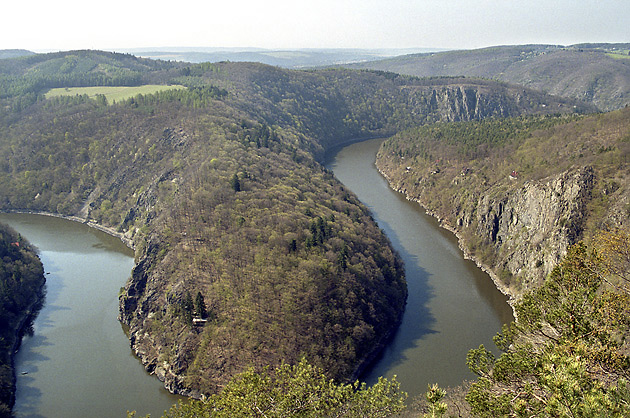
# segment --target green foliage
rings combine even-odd
[[[38,302],[44,297],[42,293],[44,282],[43,267],[33,247],[22,237],[6,225],[0,224],[0,390],[0,416],[10,416],[9,411],[13,405],[15,390],[12,357],[22,333],[28,324],[25,320],[36,314]]]
[[[242,191],[241,190],[241,183],[240,181],[237,173],[236,173],[231,177],[230,182],[231,188],[236,192]]]
[[[428,412],[422,416],[426,418],[436,418],[443,417],[446,413],[448,408],[446,403],[442,401],[446,395],[446,390],[439,388],[437,384],[429,385],[428,390],[425,395],[428,406]]]
[[[503,353],[497,360],[483,346],[470,352],[467,359],[470,369],[480,377],[471,387],[466,397],[475,415],[485,417],[508,416],[596,416],[621,417],[630,414],[630,393],[627,388],[627,380],[630,375],[630,365],[625,338],[630,330],[630,312],[627,304],[628,294],[606,286],[601,266],[602,259],[581,243],[571,248],[563,260],[548,277],[543,286],[525,295],[515,308],[518,320],[495,339]]]
[[[201,319],[205,319],[208,315],[207,308],[205,304],[205,300],[201,292],[198,292],[195,298],[195,312]]]
[[[213,395],[202,401],[181,402],[166,413],[165,418],[240,417],[367,417],[373,418],[394,416],[403,409],[406,393],[400,392],[399,384],[395,379],[389,380],[381,378],[375,385],[368,387],[364,384],[339,384],[327,378],[320,369],[303,360],[295,365],[283,364],[274,369],[266,368],[259,373],[251,369],[235,377],[219,394]]]

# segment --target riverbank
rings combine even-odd
[[[12,373],[11,391],[9,407],[13,408],[15,402],[15,398],[17,379],[17,371],[15,365],[15,358],[20,348],[24,336],[32,325],[38,314],[45,300],[45,288],[46,284],[44,275],[44,281],[36,293],[34,299],[24,312],[23,316],[19,320],[18,326],[15,328],[14,339],[9,356]]]
[[[41,308],[44,297],[46,280],[42,263],[34,246],[11,227],[3,223],[0,227],[0,288],[0,316],[2,320],[0,324],[0,368],[4,371],[0,375],[0,385],[3,389],[0,393],[0,411],[11,410],[15,403],[17,376],[15,357],[21,345],[23,336],[27,333]]]
[[[9,210],[2,213],[14,213],[38,215],[54,217],[64,219],[83,224],[91,228],[93,228],[119,239],[129,248],[135,251],[135,246],[132,239],[124,234],[119,232],[112,228],[106,227],[88,219],[79,217],[79,216],[66,215],[50,212],[26,210]]]
[[[418,204],[424,210],[426,214],[436,219],[441,228],[445,229],[452,233],[457,239],[459,247],[465,259],[470,260],[476,264],[478,268],[485,272],[491,279],[498,290],[508,298],[508,303],[512,309],[514,318],[516,319],[516,313],[514,306],[517,301],[517,296],[512,293],[508,287],[504,285],[496,274],[489,266],[485,265],[476,257],[467,250],[468,245],[461,233],[457,229],[436,213],[430,210],[421,200],[413,198],[404,190],[396,188],[387,174],[377,166],[376,168],[386,181],[391,189],[405,196],[407,200]]]

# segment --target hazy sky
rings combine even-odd
[[[565,45],[586,42],[630,42],[630,0],[306,0],[179,0],[175,1],[113,0],[92,2],[84,0],[9,0],[0,6],[0,49],[22,48],[36,51],[80,49],[115,49],[170,46],[216,47],[313,48],[341,47],[346,48],[404,48],[408,47],[475,48],[495,45],[537,43]]]

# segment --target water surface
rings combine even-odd
[[[0,214],[0,221],[10,225],[37,247],[46,272],[47,290],[44,306],[35,321],[33,336],[24,338],[22,345],[16,356],[17,388],[14,412],[17,417],[125,417],[127,410],[136,410],[141,417],[147,414],[158,417],[180,398],[167,392],[156,378],[147,374],[140,362],[133,354],[121,324],[117,320],[119,291],[129,277],[133,264],[133,253],[120,240],[82,224],[48,216],[20,214]]]
[[[492,338],[501,328],[502,324],[512,320],[512,312],[506,297],[497,290],[490,278],[472,262],[464,259],[453,234],[445,230],[416,203],[407,201],[403,195],[391,190],[374,165],[376,153],[383,139],[376,139],[348,145],[330,158],[327,165],[339,180],[358,196],[361,201],[369,207],[379,225],[386,233],[404,260],[409,293],[408,300],[402,323],[393,340],[376,363],[362,379],[372,385],[381,376],[390,377],[396,374],[402,389],[412,397],[425,392],[428,384],[439,383],[442,387],[459,385],[463,380],[474,378],[466,366],[467,351],[482,344],[489,348],[493,347]]]

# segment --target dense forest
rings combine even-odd
[[[13,355],[20,342],[22,334],[38,308],[38,304],[43,297],[43,288],[45,281],[42,265],[35,250],[26,239],[4,224],[0,224],[0,416],[5,417],[11,416],[10,411],[14,403],[15,389],[15,379],[13,365]]]
[[[136,250],[136,267],[120,295],[120,319],[130,326],[131,343],[148,369],[164,381],[169,389],[196,397],[215,395],[234,378],[250,371],[249,380],[283,364],[296,364],[303,359],[341,383],[351,380],[374,357],[397,326],[407,298],[403,265],[366,208],[319,163],[328,149],[350,140],[418,129],[433,122],[478,121],[451,125],[441,123],[425,129],[449,129],[453,126],[486,126],[481,120],[535,114],[541,126],[558,124],[551,114],[576,123],[594,106],[503,83],[458,77],[422,79],[381,72],[334,69],[315,71],[290,71],[253,63],[184,64],[139,59],[132,56],[92,51],[75,51],[0,60],[0,209],[53,212],[104,225],[129,240]],[[113,104],[100,95],[94,99],[83,96],[44,98],[44,93],[52,87],[177,84],[188,88],[138,96]],[[460,151],[472,159],[491,146],[478,137]],[[530,128],[527,119],[509,119],[517,131]],[[494,141],[501,145],[508,140],[501,132]],[[438,153],[426,148],[426,157],[433,160]]]

